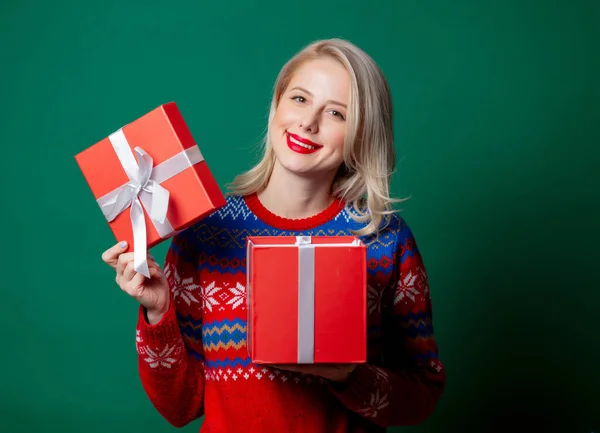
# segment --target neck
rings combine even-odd
[[[273,171],[266,188],[259,192],[258,196],[263,206],[276,215],[284,218],[295,219],[308,218],[326,209],[332,203],[331,186],[333,180],[331,176],[324,178],[311,178],[299,176],[286,170],[276,162]]]

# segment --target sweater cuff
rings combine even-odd
[[[139,305],[137,331],[138,329],[138,336],[143,341],[156,346],[160,346],[172,341],[181,339],[181,335],[176,316],[175,303],[171,301],[169,309],[161,319],[160,321],[155,324],[149,324],[146,318],[146,310],[144,306]]]

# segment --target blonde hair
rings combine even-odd
[[[395,157],[392,112],[392,99],[388,84],[381,70],[369,55],[350,42],[340,39],[328,39],[314,42],[306,46],[285,64],[277,77],[270,109],[267,131],[263,140],[264,146],[264,154],[258,164],[246,172],[238,175],[228,187],[231,194],[246,195],[258,192],[267,186],[275,161],[275,155],[269,140],[269,129],[282,94],[284,93],[296,69],[305,62],[324,57],[332,58],[340,62],[349,72],[351,83],[344,148],[344,161],[333,182],[331,194],[345,201],[355,211],[350,213],[355,221],[369,223],[354,233],[358,236],[376,234],[388,223],[392,203],[401,200],[391,199],[389,189],[389,182],[395,168]]]

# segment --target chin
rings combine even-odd
[[[277,163],[286,171],[301,176],[311,175],[320,177],[330,172],[336,172],[342,162],[333,161],[332,155],[304,154],[296,153],[288,147],[286,139],[284,138],[280,140],[272,140],[272,144]],[[329,164],[322,160],[324,155],[328,159],[332,159]],[[326,148],[321,150],[326,152]]]
[[[314,167],[300,161],[291,161],[290,158],[284,158],[282,159],[278,157],[277,160],[281,167],[287,171],[299,175],[305,175],[315,173]]]

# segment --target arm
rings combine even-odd
[[[340,384],[331,383],[332,390],[347,407],[383,427],[419,424],[430,416],[445,386],[446,376],[442,365],[438,358],[438,348],[433,334],[431,301],[427,277],[424,265],[411,231],[402,220],[399,228],[395,265],[394,283],[384,295],[382,302],[383,358],[381,366],[367,365],[358,365],[347,380]]]
[[[138,355],[138,367],[141,381],[144,389],[153,405],[170,424],[177,427],[183,427],[203,414],[204,379],[201,361],[203,354],[202,340],[184,340],[177,318],[177,308],[173,294],[194,284],[199,285],[193,255],[184,247],[190,245],[177,234],[172,240],[165,263],[165,270],[171,293],[170,310],[155,324],[149,324],[144,307],[140,306],[138,317],[136,344]],[[194,320],[195,325],[200,322],[201,316]],[[200,310],[193,314],[202,315]]]

